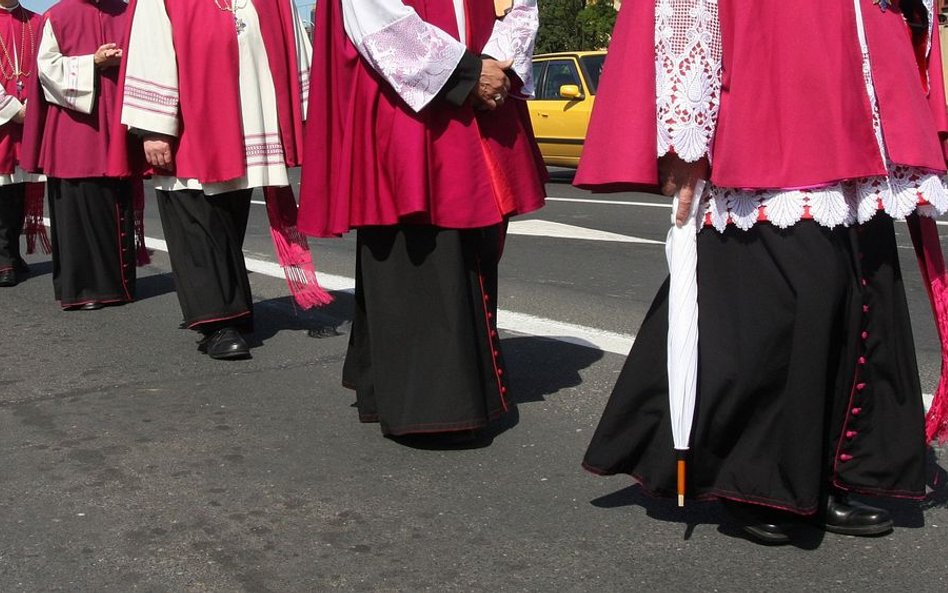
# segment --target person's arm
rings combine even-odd
[[[14,96],[6,93],[4,89],[0,85],[0,125],[4,125],[9,122],[22,123],[25,116],[25,106]]]
[[[299,80],[301,93],[303,121],[306,121],[309,100],[308,99],[310,84],[310,72],[313,56],[312,42],[300,17],[294,0],[287,0],[292,8],[292,13],[295,21],[294,28]]]
[[[134,11],[128,49],[121,122],[142,138],[146,159],[149,164],[160,169],[169,170],[173,168],[173,153],[172,144],[180,129],[179,94],[176,53],[173,41],[172,28],[163,0],[138,0]]]
[[[103,46],[97,53],[78,56],[67,56],[62,53],[51,22],[48,18],[45,22],[37,54],[37,69],[46,100],[53,104],[87,114],[92,112],[96,95],[96,60],[113,59],[116,48]]]
[[[129,38],[121,121],[131,129],[174,137],[178,135],[180,126],[179,109],[179,96],[176,52],[173,41],[171,24],[163,0],[138,0],[132,19],[131,33]]]
[[[466,49],[462,43],[441,29],[422,20],[418,14],[400,0],[342,0],[343,17],[347,35],[360,54],[415,112],[420,111],[440,94],[465,55]]]
[[[665,195],[679,195],[679,211],[676,218],[681,222],[686,218],[694,195],[695,184],[707,176],[720,103],[721,81],[721,42],[717,0],[656,0],[656,86],[659,171],[659,184]]]
[[[539,23],[537,0],[513,0],[513,7],[503,18],[496,21],[492,34],[482,51],[483,54],[502,61],[513,60],[512,69],[522,83],[519,94],[530,98],[534,93],[533,69],[532,60]]]

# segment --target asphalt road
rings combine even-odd
[[[252,273],[259,323],[253,361],[221,364],[196,353],[194,335],[177,327],[180,317],[164,252],[140,272],[138,303],[96,312],[61,312],[52,298],[48,257],[32,257],[35,277],[0,296],[0,443],[0,593],[304,593],[328,591],[404,592],[849,591],[948,590],[943,550],[948,543],[948,476],[932,459],[933,493],[924,504],[884,503],[896,513],[898,529],[883,539],[858,539],[804,530],[797,546],[771,549],[746,541],[730,524],[717,504],[691,504],[683,510],[644,496],[625,478],[598,478],[581,471],[579,461],[623,361],[623,355],[507,330],[503,336],[518,411],[474,447],[451,450],[406,445],[382,438],[376,426],[358,424],[351,394],[339,384],[352,298],[339,292],[335,304],[319,312],[295,312],[280,279]],[[502,267],[501,308],[624,336],[633,335],[665,274],[661,245],[602,239],[602,232],[656,241],[664,238],[668,215],[660,197],[638,194],[595,196],[570,188],[567,173],[557,172],[547,191],[557,200],[532,217],[548,236],[511,235]],[[939,366],[936,337],[904,227],[899,227],[923,384],[933,390]],[[319,271],[342,277],[352,276],[354,239],[349,237],[314,243]],[[254,206],[246,248],[249,258],[273,260],[263,206]],[[156,209],[150,203],[147,235],[161,239]],[[585,239],[563,238],[577,227],[591,231]]]

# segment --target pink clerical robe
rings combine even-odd
[[[327,0],[317,4],[313,64],[302,183],[299,225],[302,231],[313,236],[335,236],[361,226],[407,223],[427,224],[448,228],[472,228],[496,225],[509,216],[530,212],[543,206],[546,173],[535,142],[525,102],[511,99],[494,112],[476,112],[472,106],[455,107],[437,98],[416,113],[361,55],[346,34],[339,0]],[[479,55],[491,36],[496,21],[493,2],[467,2],[465,42],[469,50]],[[435,26],[455,39],[461,39],[453,0],[405,0],[424,22]],[[399,54],[398,35],[382,41],[391,44],[390,53]]]

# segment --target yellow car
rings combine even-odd
[[[535,55],[533,63],[533,72],[536,90],[534,99],[527,102],[535,134],[544,160],[547,165],[574,167],[578,165],[606,53],[605,51],[588,51]]]

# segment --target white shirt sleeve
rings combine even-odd
[[[685,162],[695,162],[710,154],[720,106],[722,61],[721,39],[717,0],[655,0],[656,4],[656,86],[658,141],[658,157],[674,151]]]
[[[359,52],[375,71],[379,73],[414,111],[420,111],[437,96],[457,67],[466,50],[462,43],[441,29],[422,20],[418,14],[400,0],[341,0],[346,33]]]
[[[302,113],[304,121],[306,120],[309,100],[310,78],[310,72],[313,56],[312,42],[299,15],[294,0],[288,0],[291,4],[295,21],[295,35],[297,59],[302,106]]]
[[[126,53],[126,75],[121,122],[132,129],[174,136],[178,135],[180,126],[179,109],[179,89],[176,54],[173,40],[171,23],[166,11],[164,0],[139,0],[134,14],[128,49]]]
[[[61,53],[58,41],[53,30],[51,21],[47,20],[45,24],[37,55],[37,63],[38,73],[46,100],[51,103],[86,114],[92,113],[96,94],[94,55],[66,56]]]
[[[3,125],[11,121],[19,112],[24,105],[14,96],[6,93],[4,89],[0,86],[0,125]]]
[[[522,94],[528,97],[533,96],[534,88],[532,58],[539,24],[537,0],[514,0],[512,9],[504,18],[496,21],[492,34],[481,53],[490,56],[499,61],[513,60],[513,70],[523,83]]]

